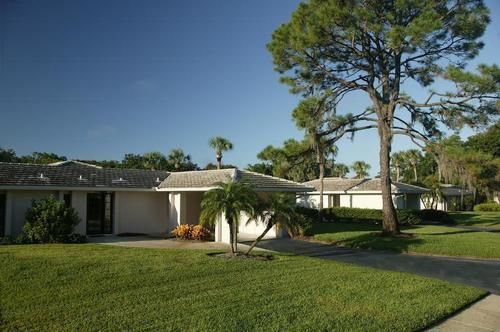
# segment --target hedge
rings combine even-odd
[[[473,209],[475,211],[494,212],[500,212],[500,204],[492,202],[488,203],[484,203],[475,205]]]
[[[322,218],[323,222],[350,222],[371,223],[378,224],[382,223],[382,210],[376,209],[353,208],[345,207],[334,207],[332,208],[327,208],[322,210]],[[452,223],[453,221],[452,217],[445,211],[431,210],[420,210],[398,209],[397,212],[399,223],[403,225],[406,224],[417,224],[423,221],[437,221],[445,223]],[[318,222],[318,210],[304,207],[298,207],[296,211],[312,222]]]

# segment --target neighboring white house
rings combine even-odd
[[[203,193],[215,187],[221,182],[236,181],[248,183],[261,195],[271,192],[306,192],[314,189],[291,181],[247,171],[232,169],[185,172],[175,172],[122,169],[107,169],[75,161],[68,161],[47,165],[24,164],[18,163],[0,163],[0,236],[9,235],[15,236],[22,231],[26,212],[32,201],[53,195],[75,209],[81,220],[75,229],[76,233],[90,235],[133,233],[150,234],[167,234],[179,224],[198,224]],[[246,225],[247,218],[242,218],[239,230],[242,236],[254,237],[262,231],[263,225],[252,223]],[[216,241],[229,242],[229,227],[222,217],[215,230]],[[269,237],[281,235],[275,230],[271,230]]]
[[[324,178],[323,203],[323,208],[332,207],[344,207],[363,208],[382,209],[382,204],[381,183],[379,178],[371,179],[350,179],[334,177]],[[428,189],[416,186],[398,182],[392,182],[392,196],[395,207],[399,209],[421,209],[421,194],[429,192]],[[303,183],[304,185],[314,187],[316,190],[298,196],[298,203],[303,206],[318,208],[320,200],[320,183],[319,179]]]
[[[451,184],[441,184],[440,187],[441,196],[438,200],[436,204],[436,209],[440,210],[447,211],[455,207],[459,207],[463,199],[468,196],[472,196],[473,194],[472,192],[467,190],[460,186]]]

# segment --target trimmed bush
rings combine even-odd
[[[475,205],[473,209],[474,211],[481,212],[500,212],[500,204],[494,202],[490,202],[488,203],[484,203]]]
[[[432,209],[425,209],[423,210],[417,211],[424,222],[425,221],[432,221],[439,222],[447,224],[451,224],[455,222],[455,221],[449,213],[445,211]]]
[[[210,237],[210,231],[202,226],[200,225],[183,224],[178,226],[171,232],[174,237],[186,240],[208,240]]]
[[[377,224],[382,223],[382,210],[376,209],[353,208],[345,207],[336,207],[332,208],[327,208],[322,211],[323,222],[355,222]],[[422,220],[418,210],[397,210],[398,219],[400,224],[416,224],[421,222]],[[300,207],[296,211],[314,222],[318,221],[318,211],[315,209]]]
[[[71,207],[67,207],[64,202],[56,200],[53,196],[47,198],[32,202],[32,206],[26,213],[26,222],[23,228],[23,234],[18,238],[18,243],[37,243],[76,242],[82,242],[81,236],[72,234],[75,226],[80,222],[77,212]]]

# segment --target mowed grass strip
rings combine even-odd
[[[198,251],[112,247],[87,244],[79,245],[0,246],[1,315],[3,331],[24,330],[49,331],[129,330],[136,331],[156,330],[225,331],[261,331],[348,330],[353,331],[414,330],[423,328],[482,296],[485,292],[473,288],[396,272],[388,272],[313,258],[277,255],[273,261],[241,260],[229,260],[207,256],[206,251]]]
[[[402,227],[402,232],[414,234],[412,238],[381,237],[380,233],[382,229],[380,225],[333,223],[323,223],[313,225],[311,232],[313,239],[347,247],[397,251],[398,252],[417,253],[465,257],[487,258],[500,259],[500,233],[483,232],[444,226],[412,226]]]
[[[493,230],[500,230],[500,212],[474,212],[450,212],[450,214],[455,221],[458,225],[473,226],[490,228]]]

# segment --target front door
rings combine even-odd
[[[104,234],[112,234],[113,230],[113,193],[87,193],[87,235]]]

